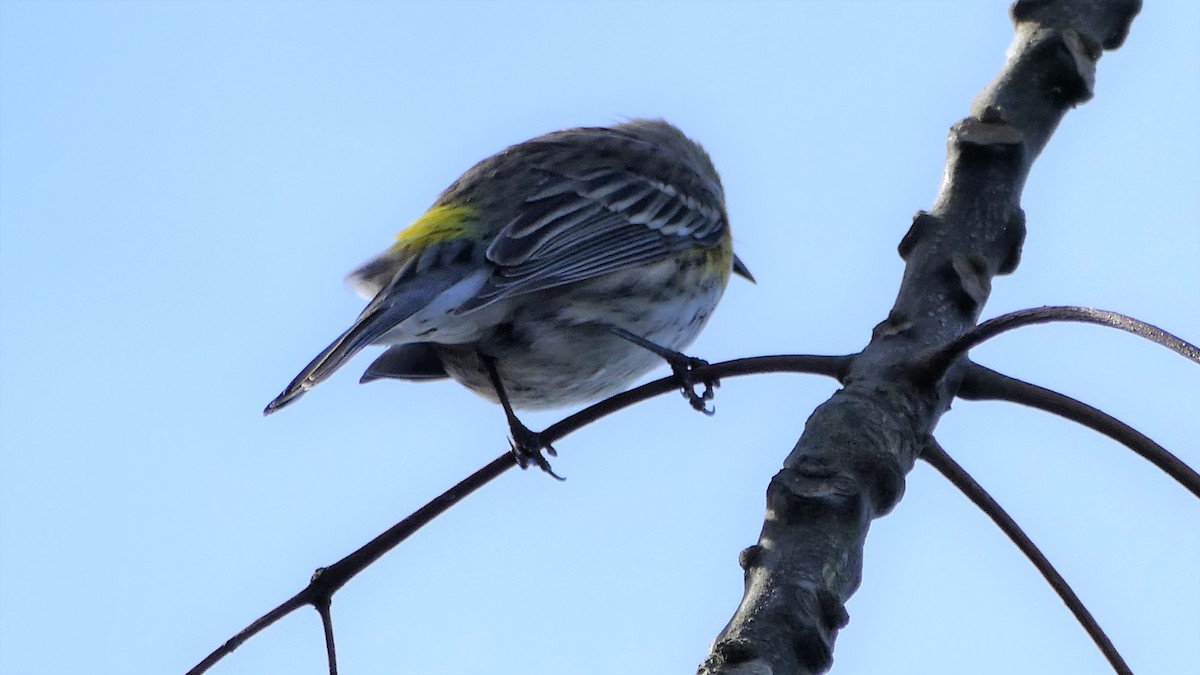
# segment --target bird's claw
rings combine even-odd
[[[670,362],[673,373],[679,384],[682,394],[694,410],[710,416],[715,413],[715,407],[707,405],[715,396],[715,388],[720,386],[720,380],[714,376],[696,377],[695,369],[709,366],[708,362],[702,359],[681,355],[681,358]],[[697,395],[696,388],[702,384],[704,388],[702,392]]]
[[[549,462],[542,454],[543,450],[551,456],[557,456],[556,450],[548,443],[543,441],[540,434],[521,425],[511,427],[512,438],[510,440],[510,447],[518,465],[522,469],[527,469],[530,465],[534,465],[556,479],[561,481],[566,479],[554,472]]]

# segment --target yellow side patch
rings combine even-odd
[[[732,239],[727,235],[722,238],[718,245],[711,248],[705,249],[705,264],[709,269],[720,272],[726,281],[731,274],[733,263],[733,254]]]
[[[448,240],[474,235],[476,219],[476,210],[470,206],[458,205],[438,205],[431,208],[405,229],[397,233],[394,247],[419,249]]]

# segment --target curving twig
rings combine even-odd
[[[1146,322],[1112,311],[1084,307],[1064,306],[1051,306],[1015,311],[986,321],[935,350],[918,361],[917,372],[924,381],[935,381],[944,375],[954,362],[974,347],[1002,333],[1025,326],[1053,322],[1082,322],[1117,328],[1151,341],[1167,348],[1196,363],[1200,363],[1200,348],[1172,334]]]
[[[306,588],[260,617],[220,646],[189,671],[186,675],[200,675],[254,636],[297,609],[309,605],[315,607],[322,618],[331,675],[337,672],[330,607],[332,596],[354,577],[427,524],[475,491],[517,464],[512,452],[506,452],[336,563],[316,570]],[[696,376],[718,378],[770,373],[821,374],[840,380],[844,377],[853,356],[776,355],[737,359],[696,368]],[[542,439],[552,443],[608,415],[635,404],[677,389],[678,383],[675,377],[665,377],[603,400],[552,425],[539,434]]]
[[[937,441],[931,438],[920,456],[946,478],[965,496],[990,518],[1034,565],[1067,606],[1115,670],[1120,675],[1132,675],[1132,672],[1111,641],[1067,582],[1015,521],[967,471],[947,454]]]
[[[1173,478],[1200,499],[1200,474],[1180,459],[1146,436],[1123,422],[1091,406],[1058,392],[1016,379],[974,363],[968,363],[957,397],[967,400],[995,400],[1012,402],[1042,410],[1084,425],[1109,437],[1127,447]]]

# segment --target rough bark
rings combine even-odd
[[[918,213],[898,249],[907,266],[896,301],[888,317],[874,329],[870,344],[854,358],[840,391],[812,413],[798,442],[768,486],[766,516],[758,543],[742,552],[740,562],[745,571],[745,594],[737,611],[715,641],[699,672],[709,674],[821,673],[831,666],[835,637],[849,619],[844,604],[860,584],[864,542],[871,521],[891,511],[904,493],[905,478],[955,394],[962,374],[959,366],[929,378],[923,357],[976,325],[995,276],[1016,270],[1026,228],[1019,198],[1032,164],[1067,111],[1091,98],[1096,62],[1103,50],[1119,48],[1140,5],[1140,0],[1020,0],[1010,10],[1017,32],[1002,73],[972,102],[971,115],[951,128],[945,173],[937,200],[929,211]]]

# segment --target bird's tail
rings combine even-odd
[[[360,316],[353,326],[340,336],[307,365],[285,389],[264,408],[264,415],[269,415],[290,404],[312,388],[329,377],[348,360],[364,348],[376,340],[406,317],[396,317],[389,307],[380,307],[376,311]]]
[[[487,277],[487,271],[460,266],[448,266],[424,271],[418,281],[406,276],[403,269],[395,274],[389,286],[382,288],[352,326],[309,363],[284,390],[264,410],[264,415],[268,415],[286,406],[329,377],[353,356],[419,312],[429,311],[436,315],[445,315],[448,310],[474,295]],[[403,284],[403,288],[398,290],[397,284]]]

